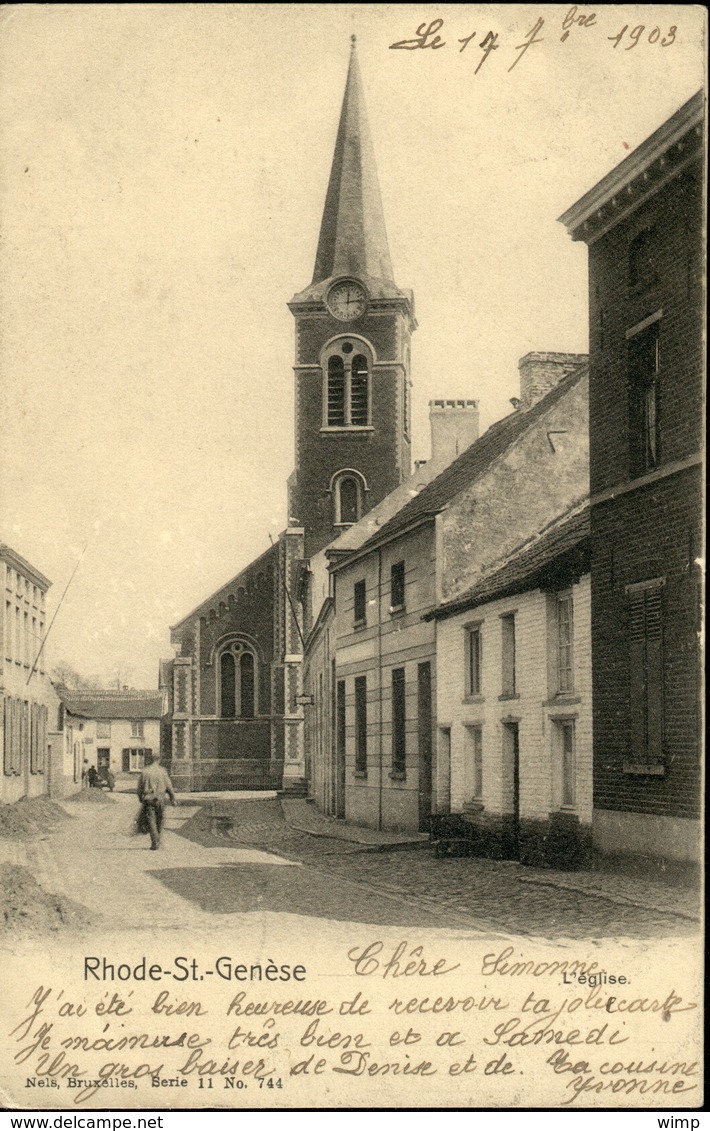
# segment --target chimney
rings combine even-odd
[[[588,355],[568,353],[544,352],[530,352],[519,360],[521,402],[518,411],[524,411],[530,408],[571,372],[579,367],[588,363]]]
[[[479,437],[479,420],[478,401],[469,399],[461,400],[437,400],[429,401],[431,434],[432,463],[441,468],[445,467],[474,442]]]

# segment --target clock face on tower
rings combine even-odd
[[[346,322],[352,320],[363,314],[367,305],[367,293],[364,287],[359,282],[348,280],[343,280],[334,284],[330,289],[327,296],[326,305],[331,315],[340,321]]]

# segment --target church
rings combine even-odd
[[[275,544],[170,629],[176,657],[161,664],[161,686],[167,690],[169,707],[162,748],[170,760],[173,781],[177,790],[276,789],[297,793],[305,788],[304,720],[302,675],[304,643],[310,628],[309,559],[331,544],[408,478],[411,470],[410,405],[410,339],[416,325],[412,292],[398,287],[394,277],[354,38],[311,283],[297,292],[288,304],[295,321],[295,468],[288,482],[288,525]]]

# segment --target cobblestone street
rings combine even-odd
[[[91,923],[101,929],[160,928],[202,930],[258,914],[285,916],[305,927],[310,921],[463,931],[488,937],[521,936],[543,940],[676,939],[698,934],[697,893],[669,882],[595,873],[563,873],[473,857],[437,857],[421,835],[387,834],[327,821],[304,801],[279,800],[273,795],[212,796],[182,795],[178,809],[168,808],[160,853],[149,853],[147,839],[133,834],[137,802],[134,794],[115,794],[99,805],[64,805],[71,819],[39,837],[2,841],[0,859],[28,868],[45,892],[59,894],[85,909]]]
[[[273,798],[256,801],[209,801],[181,830],[181,834],[205,846],[236,843],[261,849],[304,864],[317,873],[316,888],[323,892],[333,880],[336,885],[355,884],[369,893],[373,913],[382,900],[399,899],[402,909],[415,907],[437,919],[443,925],[531,936],[588,939],[622,936],[637,938],[690,935],[698,932],[693,892],[680,892],[661,880],[643,885],[644,901],[637,881],[628,880],[620,885],[602,874],[579,877],[524,867],[514,862],[452,857],[436,858],[426,843],[397,846],[371,846],[337,836],[314,835],[295,829],[285,822],[281,803]],[[571,882],[592,890],[568,887]]]

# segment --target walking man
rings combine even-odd
[[[159,846],[164,814],[165,796],[167,792],[171,800],[172,806],[176,805],[175,794],[168,773],[161,764],[159,755],[153,762],[141,771],[137,790],[139,799],[142,805],[142,815],[150,833],[151,841],[151,850],[157,850]]]

